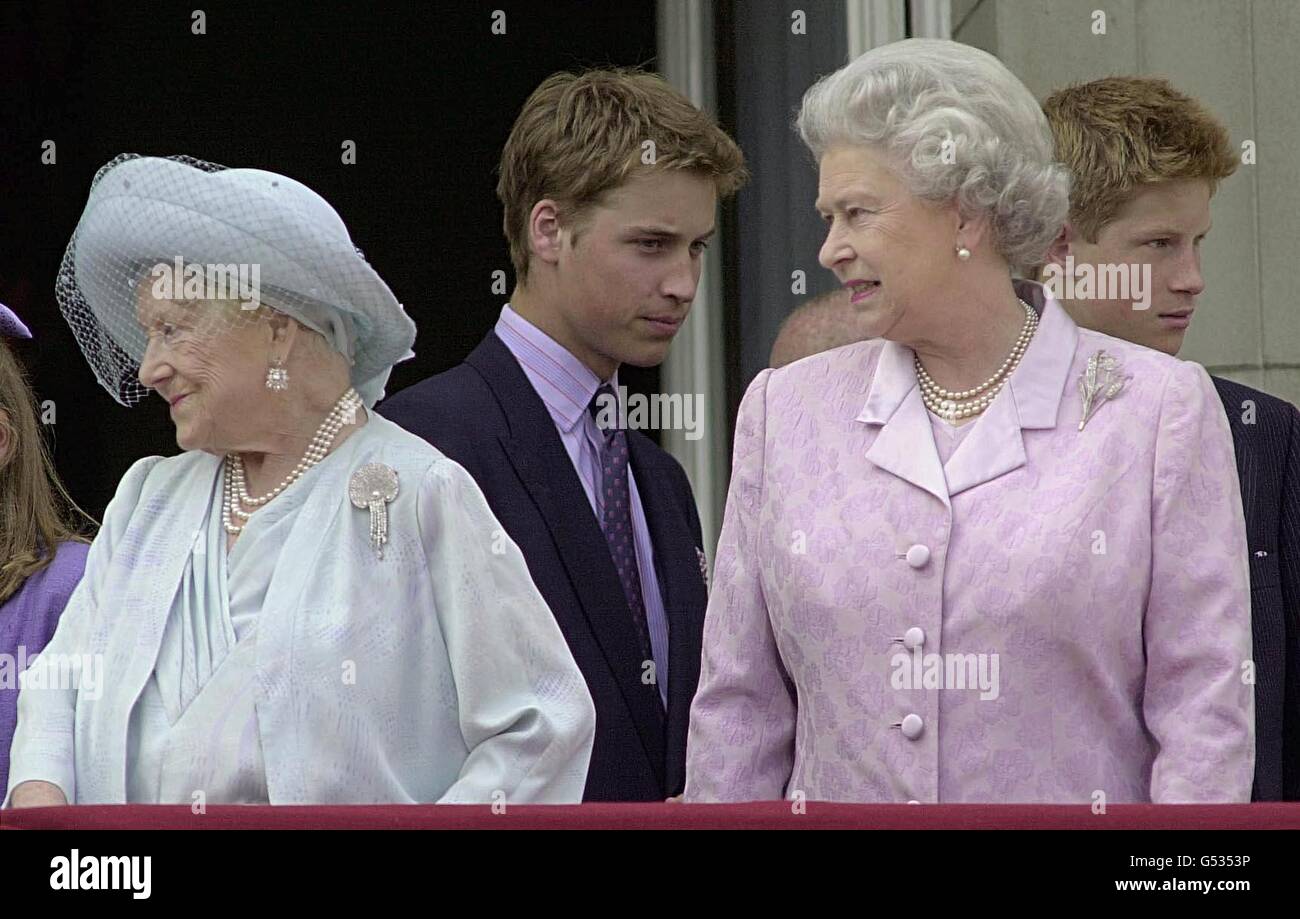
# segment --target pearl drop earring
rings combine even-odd
[[[967,248],[963,246],[959,246],[956,251],[956,254],[959,259],[963,261],[968,261],[971,256],[971,251]]]

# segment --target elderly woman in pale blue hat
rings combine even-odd
[[[122,156],[100,169],[56,285],[60,305],[99,381],[121,404],[133,405],[152,390],[167,401],[183,454],[141,459],[126,473],[91,549],[85,574],[52,641],[24,676],[8,787],[11,806],[71,803],[180,803],[577,802],[581,797],[594,730],[594,711],[581,674],[515,546],[498,525],[473,479],[434,448],[367,410],[380,398],[393,364],[410,356],[416,328],[387,286],[355,247],[340,217],[321,197],[297,181],[257,169],[226,169],[194,159]]]

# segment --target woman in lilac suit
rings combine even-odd
[[[11,739],[15,730],[18,675],[50,640],[71,594],[82,577],[89,543],[77,533],[71,519],[74,506],[59,482],[42,438],[33,393],[6,339],[29,339],[31,333],[13,312],[0,303],[0,788],[7,787]],[[55,546],[55,552],[46,552],[43,546]]]
[[[1042,287],[1012,280],[1012,269],[1037,263],[1067,214],[1067,177],[1053,159],[1049,129],[1033,96],[994,57],[958,43],[913,39],[873,50],[816,84],[805,96],[797,127],[821,168],[817,203],[829,230],[819,258],[847,288],[875,337],[758,374],[742,402],[736,429],[733,473],[706,622],[702,671],[689,734],[686,801],[809,799],[866,802],[1142,802],[1249,801],[1253,766],[1251,645],[1244,526],[1229,429],[1213,386],[1202,367],[1076,326]]]

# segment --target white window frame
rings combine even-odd
[[[700,438],[688,441],[685,431],[663,429],[662,446],[682,464],[693,489],[704,539],[703,549],[712,560],[720,529],[729,475],[727,391],[723,374],[725,351],[721,273],[722,232],[720,214],[717,233],[704,253],[700,282],[688,318],[676,336],[661,370],[661,392],[698,398]],[[716,60],[713,27],[713,4],[707,0],[658,0],[658,72],[701,109],[716,116]]]
[[[683,465],[693,489],[703,531],[704,550],[712,560],[720,531],[730,470],[727,392],[723,371],[725,355],[721,277],[722,235],[720,221],[717,236],[704,255],[701,278],[690,315],[676,337],[661,370],[661,392],[702,397],[699,440],[687,440],[685,431],[666,429],[662,432],[663,447]],[[712,0],[657,0],[659,73],[701,109],[716,115],[716,65]],[[849,59],[874,47],[905,38],[906,4],[910,3],[912,31],[915,37],[951,38],[951,0],[844,0]]]

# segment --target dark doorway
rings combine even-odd
[[[120,407],[95,383],[52,297],[56,271],[96,170],[118,153],[187,154],[227,165],[269,169],[294,177],[319,191],[344,216],[355,242],[404,303],[418,325],[417,358],[395,369],[389,393],[459,362],[494,323],[505,297],[492,292],[492,272],[510,268],[494,187],[497,158],[515,115],[532,88],[551,72],[588,66],[655,64],[654,2],[426,2],[410,3],[6,3],[0,6],[0,298],[32,327],[36,340],[17,348],[30,369],[39,398],[54,403],[56,463],[70,491],[85,509],[99,518],[125,469],[142,456],[178,453],[164,403],[154,398],[131,410]],[[657,370],[628,372],[629,388],[649,392],[658,385]],[[206,12],[206,34],[194,35],[192,14],[197,6]],[[356,165],[342,164],[342,143],[356,141]],[[55,142],[56,164],[41,164],[42,142]],[[505,35],[492,33],[493,10],[505,11]]]

